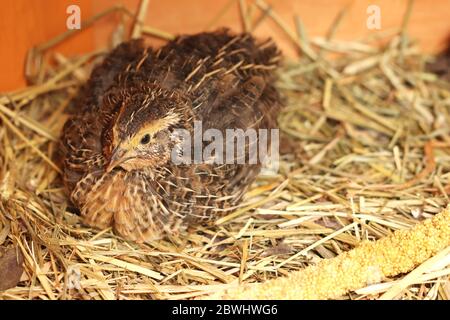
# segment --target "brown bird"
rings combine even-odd
[[[279,94],[274,87],[274,72],[280,60],[280,53],[271,40],[260,42],[248,34],[233,35],[227,30],[179,37],[157,50],[145,46],[142,40],[135,40],[119,45],[94,69],[88,82],[74,101],[74,112],[63,127],[61,151],[64,183],[72,201],[79,210],[87,225],[102,229],[112,226],[115,232],[125,238],[141,242],[161,238],[167,232],[177,232],[196,222],[208,221],[234,209],[260,170],[261,162],[251,164],[224,163],[174,163],[171,151],[179,149],[182,141],[176,133],[181,128],[194,135],[194,121],[201,121],[202,130],[215,129],[222,133],[229,129],[270,129],[276,127],[276,116],[282,105]],[[250,150],[247,141],[244,150]],[[209,144],[203,141],[202,146]]]
[[[447,44],[445,49],[437,55],[434,57],[434,61],[430,62],[429,61],[426,65],[426,70],[429,72],[435,73],[439,78],[450,82],[450,35],[447,39]]]

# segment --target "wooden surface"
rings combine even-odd
[[[27,50],[31,47],[47,41],[66,30],[67,6],[75,4],[80,6],[82,21],[118,3],[125,5],[132,12],[136,11],[139,1],[135,0],[7,0],[1,2],[0,19],[0,92],[14,90],[24,86],[24,62]],[[310,36],[321,36],[325,35],[334,18],[342,8],[348,5],[348,11],[335,35],[335,39],[356,40],[378,31],[367,29],[366,24],[367,15],[366,10],[370,4],[378,5],[381,9],[382,32],[391,30],[400,26],[407,4],[407,0],[329,0],[267,0],[293,31],[295,30],[293,19],[294,13],[301,18]],[[146,18],[146,24],[171,33],[192,33],[205,30],[208,25],[210,30],[224,25],[236,30],[242,30],[238,0],[151,0]],[[411,36],[418,40],[423,50],[430,52],[434,52],[442,48],[450,32],[450,0],[416,0],[413,9],[408,29]],[[84,30],[53,49],[67,55],[74,55],[104,47],[109,43],[110,35],[119,18],[117,15],[104,18],[93,26]],[[267,18],[254,32],[261,37],[273,36],[287,56],[295,56],[295,49],[285,35],[274,22]],[[219,19],[215,19],[228,3],[230,8]],[[258,17],[262,12],[258,9],[253,9],[253,17]],[[153,45],[158,45],[162,42],[153,40]],[[254,1],[247,0],[248,6]]]

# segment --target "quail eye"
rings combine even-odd
[[[149,143],[151,139],[150,134],[146,134],[141,138],[140,143],[141,144],[143,144],[144,145]]]

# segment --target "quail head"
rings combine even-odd
[[[253,162],[173,161],[183,150],[195,153],[194,143],[188,145],[179,132],[187,132],[194,137],[196,123],[201,123],[201,134],[211,129],[216,133],[225,133],[229,129],[272,129],[276,127],[276,117],[282,105],[279,95],[274,86],[274,74],[281,55],[271,40],[259,42],[248,34],[235,35],[226,30],[179,37],[157,50],[145,46],[143,40],[134,40],[118,45],[93,71],[90,78],[73,102],[74,110],[63,128],[61,152],[64,182],[71,200],[80,211],[85,224],[101,229],[112,227],[115,232],[125,238],[141,242],[161,238],[166,234],[184,229],[191,224],[214,219],[234,209],[260,170],[262,161]],[[243,147],[248,153],[252,144],[247,142]],[[201,140],[201,147],[208,146],[208,141]]]

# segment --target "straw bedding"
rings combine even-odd
[[[427,71],[426,64],[431,58],[420,53],[402,29],[383,49],[372,45],[370,39],[358,42],[341,42],[328,38],[313,38],[308,41],[299,22],[298,35],[261,1],[256,1],[262,15],[252,20],[243,12],[245,30],[251,30],[264,19],[274,19],[301,53],[299,59],[287,61],[280,72],[278,86],[286,98],[287,106],[278,118],[282,134],[280,168],[278,172],[264,171],[246,196],[241,208],[210,225],[194,226],[185,233],[147,244],[138,244],[125,241],[108,230],[98,231],[83,226],[76,211],[68,201],[61,184],[59,169],[52,156],[58,145],[59,134],[72,99],[103,52],[71,58],[49,53],[33,71],[33,84],[24,89],[0,95],[0,248],[9,254],[0,253],[0,284],[6,275],[2,267],[7,262],[20,272],[21,264],[12,262],[22,259],[24,268],[18,283],[0,293],[1,299],[184,299],[213,295],[231,298],[260,298],[252,289],[229,289],[241,284],[264,283],[260,290],[280,292],[270,298],[327,298],[360,299],[390,298],[409,299],[446,299],[450,297],[449,270],[449,211],[444,210],[449,202],[450,180],[450,83]],[[300,295],[292,293],[292,286],[282,287],[286,275],[298,286],[306,277],[318,280],[316,295],[308,295],[307,285]],[[145,32],[168,39],[172,36],[153,28],[136,24],[132,34],[138,36]],[[369,265],[357,259],[368,252],[374,254]],[[331,292],[326,287],[334,277],[338,279],[337,289]],[[144,0],[137,18],[147,6]],[[328,58],[330,52],[338,55],[333,59]],[[236,290],[227,296],[222,291]],[[331,28],[338,28],[338,19]]]

